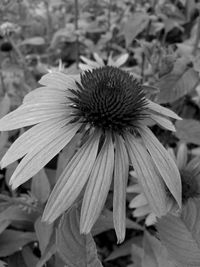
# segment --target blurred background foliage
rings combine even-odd
[[[106,63],[109,57],[117,57],[128,52],[128,59],[123,68],[130,72],[145,85],[146,94],[153,100],[170,108],[179,114],[184,119],[176,123],[177,133],[170,133],[152,124],[154,132],[165,146],[177,150],[178,143],[183,142],[187,144],[189,157],[200,156],[200,85],[199,81],[200,63],[200,2],[193,0],[45,0],[0,0],[0,117],[18,107],[26,94],[37,87],[39,79],[47,72],[60,69],[66,73],[78,73],[82,55],[94,61],[96,52]],[[112,201],[112,189],[106,204],[107,208],[98,221],[93,233],[88,236],[80,236],[77,226],[77,214],[72,210],[68,218],[63,217],[61,222],[57,222],[53,225],[45,225],[41,220],[41,216],[45,203],[56,180],[65,163],[76,149],[77,139],[73,147],[65,149],[29,182],[20,187],[17,191],[12,191],[8,183],[11,176],[18,163],[12,164],[0,172],[0,256],[0,266],[23,267],[45,266],[52,267],[73,266],[102,266],[96,255],[97,252],[103,265],[109,267],[115,266],[146,267],[179,266],[169,261],[166,250],[155,236],[155,226],[151,226],[145,231],[144,220],[137,221],[131,216],[132,212],[128,205],[134,194],[127,194],[127,232],[126,241],[121,246],[117,246],[113,228],[111,205]],[[0,159],[13,141],[27,129],[8,133],[2,133],[0,137]],[[73,261],[80,253],[84,259],[83,263]],[[82,241],[75,243],[75,247],[68,248],[74,239]],[[71,227],[73,222],[73,232],[65,230]],[[94,236],[97,247],[96,251],[92,235]],[[194,209],[200,205],[196,203]],[[72,151],[71,155],[67,151]]]

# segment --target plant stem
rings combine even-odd
[[[200,16],[199,14],[197,21],[198,19],[197,24],[197,28],[196,37],[193,50],[193,55],[195,56],[197,52],[199,43],[200,35]]]
[[[79,7],[78,0],[75,0],[75,19],[74,24],[75,22],[76,39],[76,66],[78,70],[79,64],[79,41],[78,26],[79,11]]]

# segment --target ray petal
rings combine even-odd
[[[100,66],[104,66],[105,65],[103,59],[96,53],[93,54],[94,58],[99,65]]]
[[[167,205],[166,200],[166,193],[165,189],[164,184],[160,176],[156,171],[152,160],[149,154],[146,150],[143,145],[138,142],[132,135],[128,134],[126,136],[126,143],[129,156],[133,166],[137,174],[139,184],[140,184],[147,199],[153,211],[159,216],[161,216],[166,213]]]
[[[125,147],[123,138],[119,135],[115,135],[115,155],[114,176],[114,188],[113,209],[113,216],[114,226],[117,236],[119,244],[120,243],[124,240],[125,236],[125,232],[126,212],[126,189],[128,177],[129,166],[129,162],[127,152]]]
[[[71,206],[78,196],[86,183],[88,179],[96,158],[99,143],[100,135],[99,133],[95,133],[80,149],[73,157],[69,163],[63,171],[50,196],[43,215],[43,220],[47,221],[52,222]]]
[[[176,200],[179,206],[181,207],[182,200],[181,185],[181,181],[180,174],[177,167],[175,163],[170,155],[159,141],[154,135],[149,128],[145,126],[141,126],[140,134],[143,140],[145,146],[150,154],[152,159],[160,174],[165,183]]]
[[[25,96],[23,100],[23,104],[27,104],[42,103],[66,103],[67,97],[68,90],[64,91],[56,88],[46,87],[40,87],[32,91]]]
[[[83,56],[80,57],[82,61],[88,65],[89,67],[96,68],[100,67],[99,63],[98,63]]]
[[[79,81],[80,80],[79,75],[70,75],[59,72],[53,72],[45,75],[40,79],[39,83],[42,85],[54,87],[58,89],[65,90],[70,88],[71,89],[76,88],[76,86],[75,81]]]
[[[174,132],[176,131],[175,127],[172,122],[168,119],[164,117],[154,114],[150,114],[150,118],[152,119],[161,126],[166,129]]]
[[[80,126],[76,125],[72,126],[73,125],[69,124],[62,128],[61,128],[48,139],[49,140],[44,139],[38,142],[33,150],[24,157],[16,169],[12,176],[10,180],[10,184],[11,184],[13,189],[17,188],[20,185],[28,180],[33,176],[51,160],[55,155],[59,153],[62,148],[69,143],[78,130]]]
[[[185,143],[181,143],[178,148],[177,155],[177,163],[179,170],[180,170],[186,167],[187,162],[188,158],[187,151],[187,147]]]
[[[110,134],[106,134],[106,139],[96,160],[89,179],[84,195],[81,211],[80,227],[81,233],[89,233],[92,227],[98,218],[105,203],[112,179],[114,163],[114,149],[112,141],[112,138]]]
[[[67,114],[67,108],[66,105],[46,103],[40,104],[35,103],[37,104],[23,105],[21,106],[12,112],[11,112],[5,116],[0,120],[0,131],[4,131],[17,129],[22,127],[29,126],[45,121],[50,120],[48,119],[58,118],[66,114]]]
[[[151,209],[149,205],[144,205],[146,206],[142,206],[138,208],[133,211],[133,216],[136,217],[140,217],[148,215],[151,211]]]
[[[13,143],[4,156],[1,161],[1,167],[4,168],[8,165],[17,160],[21,158],[26,154],[32,150],[34,149],[38,142],[42,142],[45,140],[51,139],[54,134],[59,131],[60,131],[60,128],[67,124],[70,121],[63,117],[63,118],[58,120],[57,118],[44,122],[34,126],[23,134]]]
[[[153,111],[154,112],[158,113],[165,116],[173,118],[177,120],[182,120],[182,118],[180,117],[174,112],[173,111],[158,104],[149,100],[147,100],[147,108]]]
[[[127,60],[129,56],[129,54],[128,53],[121,55],[113,64],[113,66],[118,67],[122,66]]]
[[[129,202],[129,207],[132,208],[137,208],[141,206],[143,206],[147,204],[148,204],[148,202],[146,198],[143,194],[140,194],[138,195],[132,199],[130,203]]]

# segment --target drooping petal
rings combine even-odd
[[[23,100],[23,104],[27,104],[42,103],[65,103],[67,102],[67,98],[66,97],[69,90],[66,90],[66,91],[55,88],[47,87],[40,87],[32,91],[25,96]]]
[[[158,104],[149,100],[147,100],[147,108],[153,111],[162,114],[160,115],[164,115],[164,116],[173,118],[177,120],[182,120],[182,118],[180,117],[174,112],[173,111]]]
[[[14,189],[31,178],[33,176],[51,160],[55,155],[59,153],[62,148],[69,143],[78,130],[80,126],[78,125],[73,125],[69,124],[61,128],[47,140],[42,140],[37,142],[34,149],[24,157],[16,169],[12,176],[10,180],[10,184],[12,184],[12,188]]]
[[[4,156],[1,161],[1,167],[4,168],[13,162],[21,158],[26,154],[35,148],[36,144],[40,142],[46,141],[50,139],[51,141],[52,136],[56,134],[58,132],[60,132],[60,128],[67,124],[69,122],[69,118],[68,121],[64,116],[58,120],[57,118],[44,122],[34,126],[23,134],[13,143]]]
[[[149,154],[140,142],[134,138],[135,137],[127,133],[126,140],[127,150],[131,161],[134,168],[137,174],[139,184],[140,184],[147,199],[152,209],[156,214],[157,216],[161,216],[166,213],[167,202],[166,201],[166,193],[165,189],[164,184],[160,176],[156,171],[154,164]]]
[[[175,127],[172,122],[168,119],[164,117],[154,114],[150,114],[150,118],[151,118],[157,123],[161,126],[166,129],[174,132],[176,131]]]
[[[95,133],[80,149],[73,157],[62,173],[51,194],[45,209],[43,216],[43,220],[47,221],[52,222],[71,206],[78,196],[86,183],[88,179],[95,161],[98,149],[99,141],[100,137],[100,133]]]
[[[179,170],[180,170],[186,167],[186,166],[188,159],[187,151],[187,147],[185,143],[181,143],[178,148],[177,155],[177,163]]]
[[[75,81],[80,81],[80,75],[69,75],[59,72],[53,72],[45,75],[41,78],[39,82],[41,85],[50,86],[58,89],[65,90],[70,88],[71,89],[76,88],[76,84]]]
[[[114,188],[113,209],[113,214],[114,228],[115,228],[118,240],[119,243],[123,241],[125,237],[125,231],[126,225],[125,227],[126,217],[126,189],[128,177],[129,165],[128,157],[123,138],[119,135],[115,135],[115,154],[114,175]]]
[[[67,114],[67,108],[65,105],[57,104],[45,103],[39,104],[35,103],[37,104],[23,105],[21,106],[12,112],[3,117],[0,121],[0,131],[4,131],[17,129],[22,127],[29,126],[55,118],[58,118],[66,114]]]
[[[114,149],[111,136],[108,132],[106,135],[106,139],[96,160],[89,179],[84,195],[81,211],[80,227],[81,233],[89,233],[92,227],[98,218],[105,203],[112,179],[114,163]]]
[[[131,208],[137,208],[141,206],[143,206],[147,204],[148,204],[148,202],[145,196],[146,195],[140,194],[139,194],[130,201],[129,206]]]
[[[181,181],[180,174],[177,167],[175,163],[170,155],[163,146],[154,135],[148,127],[144,126],[142,126],[140,132],[141,136],[145,146],[150,154],[152,159],[160,174],[165,183],[176,200],[179,206],[180,208],[181,206],[182,200],[181,185]]]

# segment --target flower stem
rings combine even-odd
[[[75,6],[75,21],[74,21],[76,36],[76,66],[78,70],[79,62],[79,41],[78,26],[79,11],[79,7],[78,0],[75,0],[74,4]]]

